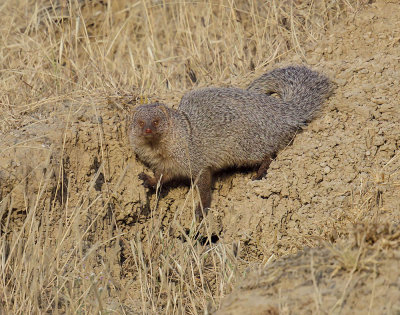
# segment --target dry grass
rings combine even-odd
[[[171,1],[111,1],[56,1],[5,1],[0,8],[1,20],[1,75],[0,89],[5,92],[1,95],[1,114],[6,122],[0,127],[3,132],[22,125],[25,114],[39,111],[46,102],[57,102],[75,95],[103,92],[112,96],[118,92],[146,95],[167,95],[175,91],[191,88],[194,84],[203,85],[216,83],[220,84],[238,76],[242,76],[283,58],[289,51],[296,51],[301,57],[304,45],[320,38],[323,31],[341,15],[355,10],[357,3],[352,6],[345,0],[315,2],[311,1],[272,1],[267,3],[247,1]]]
[[[304,46],[319,39],[327,28],[343,15],[353,13],[359,5],[358,1],[343,0],[329,1],[236,1],[232,0],[208,1],[40,1],[4,0],[0,5],[1,35],[0,54],[0,135],[48,119],[47,105],[101,96],[142,95],[174,99],[177,92],[201,85],[240,83],[242,78],[284,58],[289,53],[295,52],[301,61]],[[98,205],[94,199],[85,206],[69,204],[68,197],[59,205],[53,200],[42,201],[46,194],[48,182],[44,176],[35,203],[26,205],[25,209],[14,209],[5,201],[7,196],[3,194],[1,203],[0,274],[0,314],[21,314],[62,313],[70,314],[105,313],[141,313],[196,314],[217,308],[221,299],[243,273],[246,263],[237,258],[238,247],[210,243],[204,247],[196,239],[197,229],[194,225],[188,233],[174,220],[170,229],[181,231],[184,239],[179,241],[168,231],[162,230],[156,218],[150,218],[152,227],[124,245],[125,254],[130,260],[131,271],[121,270],[120,257],[122,232],[115,225],[115,219],[111,214],[110,221],[115,228],[108,238],[96,240],[96,226],[107,210],[108,200],[95,211],[99,214],[88,223],[87,216]],[[83,199],[94,187],[97,173],[90,183],[80,191]],[[22,225],[17,228],[9,222],[16,211],[20,213]],[[203,235],[207,235],[207,226],[202,226]],[[127,290],[136,284],[137,292]]]

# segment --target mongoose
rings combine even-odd
[[[196,218],[201,219],[206,214],[211,202],[211,192],[212,176],[215,171],[231,166],[244,166],[261,165],[254,179],[260,179],[265,176],[273,155],[289,142],[298,130],[315,117],[331,90],[331,83],[327,77],[303,66],[290,66],[267,72],[250,84],[247,89],[231,87],[222,88],[211,87],[190,91],[183,96],[177,110],[160,103],[141,105],[134,109],[128,125],[129,138],[137,156],[154,170],[154,177],[143,173],[139,176],[147,187],[156,187],[158,182],[165,183],[173,178],[182,177],[191,178],[198,187],[200,195],[200,202],[196,210]],[[279,97],[271,96],[275,92]]]

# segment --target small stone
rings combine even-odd
[[[371,101],[376,104],[379,105],[383,104],[383,102],[384,104],[386,100],[383,98],[372,98]]]
[[[345,86],[347,82],[348,81],[344,78],[342,79],[336,79],[336,83],[340,86]]]
[[[320,47],[318,47],[314,50],[316,54],[321,54],[322,52],[322,48]]]
[[[348,92],[344,92],[343,95],[345,98],[349,98],[353,96],[354,95],[353,91],[346,91]]]
[[[384,144],[385,143],[385,139],[384,136],[378,136],[374,138],[373,144],[378,147]]]

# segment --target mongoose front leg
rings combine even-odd
[[[200,202],[197,207],[195,213],[197,221],[201,221],[203,218],[205,214],[206,216],[211,203],[211,190],[212,178],[212,174],[211,170],[206,169],[208,170],[203,170],[198,179],[197,184],[199,190],[200,198]]]
[[[167,175],[156,172],[155,171],[155,176],[153,177],[143,172],[141,172],[138,177],[143,181],[143,185],[147,188],[150,188],[155,189],[159,181],[161,185],[162,184],[169,180],[169,178]],[[160,180],[161,178],[161,182]]]
[[[262,162],[258,170],[256,175],[251,179],[255,180],[259,180],[263,178],[267,173],[267,171],[271,162],[272,162],[272,159],[270,155],[267,155]]]

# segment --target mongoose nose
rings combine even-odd
[[[145,129],[145,131],[146,134],[151,134],[152,132],[153,131],[149,128]]]

